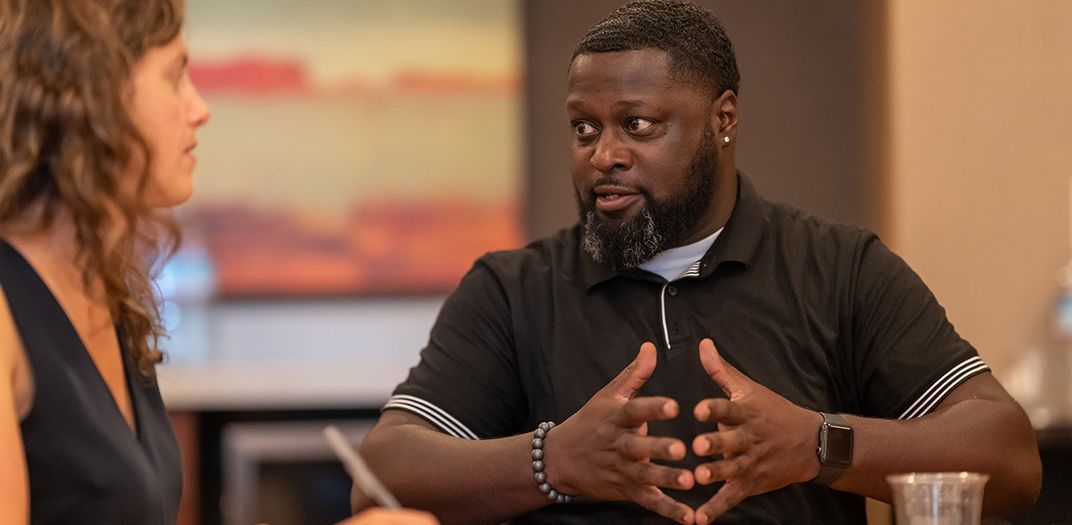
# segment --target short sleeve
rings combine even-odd
[[[481,258],[472,268],[445,302],[431,331],[428,345],[422,350],[419,364],[411,370],[406,380],[397,387],[384,408],[406,410],[422,417],[443,432],[460,438],[477,439],[507,436],[523,417],[526,405],[518,376],[518,369],[511,327],[509,305],[498,277]]]
[[[926,415],[953,390],[973,375],[989,370],[972,345],[960,337],[947,317],[944,309],[918,275],[899,257],[893,253],[873,234],[867,234],[859,245],[857,270],[853,295],[853,360],[867,416],[887,418],[908,419]]]

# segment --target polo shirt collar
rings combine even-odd
[[[583,225],[578,227],[580,238],[577,247],[581,278],[586,290],[590,290],[594,286],[626,272],[620,272],[616,271],[608,265],[599,263],[593,260],[588,252],[583,249]]]
[[[754,258],[759,248],[767,222],[766,210],[764,202],[749,179],[742,171],[738,170],[738,193],[733,212],[723,231],[701,260],[700,279],[709,276],[722,262],[733,262],[748,266]],[[579,242],[577,248],[579,252],[580,272],[583,284],[589,290],[594,286],[617,276],[652,279],[652,274],[639,269],[616,271],[608,265],[595,262]]]
[[[737,263],[749,266],[755,258],[760,247],[768,221],[766,205],[750,180],[742,171],[738,170],[738,196],[733,212],[722,233],[701,260],[700,277],[707,277],[720,265],[725,262]]]

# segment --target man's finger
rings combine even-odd
[[[721,358],[712,340],[706,337],[699,343],[699,352],[702,365],[707,373],[722,389],[732,400],[735,394],[741,391],[751,382],[749,378]]]
[[[654,344],[645,341],[641,346],[636,358],[620,372],[618,376],[611,380],[605,388],[613,395],[627,399],[634,397],[639,390],[651,376],[655,369],[657,356]]]
[[[612,421],[624,428],[635,428],[651,420],[666,420],[676,418],[679,411],[679,406],[675,400],[667,397],[651,397],[637,397],[629,400],[623,405]]]
[[[740,483],[730,482],[726,482],[715,495],[704,504],[696,510],[695,518],[698,525],[706,525],[712,522],[745,499],[748,495]]]
[[[754,462],[750,456],[746,455],[741,455],[728,458],[724,458],[717,461],[701,464],[697,466],[694,472],[694,477],[697,483],[703,485],[707,485],[717,481],[730,480],[741,476],[750,470]]]
[[[736,425],[743,424],[747,419],[747,415],[745,409],[740,405],[724,398],[712,398],[702,400],[694,407],[694,416],[698,422],[704,422],[720,423],[728,425]]]
[[[682,460],[686,454],[686,447],[683,442],[675,438],[642,436],[633,434],[623,434],[618,441],[618,450],[620,454],[631,460],[657,459],[662,460]]]
[[[635,462],[629,470],[629,474],[637,485],[683,490],[689,490],[695,485],[694,472],[686,469],[674,468],[647,462]]]
[[[648,486],[646,487],[638,487],[629,494],[630,499],[642,507],[663,516],[683,524],[694,524],[695,514],[693,509],[671,498],[655,487]]]
[[[696,437],[692,444],[694,453],[699,456],[708,456],[716,454],[728,455],[745,452],[756,442],[753,436],[743,428],[734,428],[734,429],[702,434]]]

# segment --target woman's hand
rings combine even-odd
[[[406,509],[402,510],[390,510],[382,508],[373,508],[364,511],[336,525],[439,525],[438,520],[432,515],[426,512]]]

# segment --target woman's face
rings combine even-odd
[[[148,179],[144,195],[145,203],[152,207],[169,207],[177,205],[188,199],[192,192],[192,171],[196,161],[193,151],[197,143],[196,134],[199,127],[209,120],[210,110],[191,82],[187,72],[187,52],[184,38],[180,35],[167,44],[147,50],[134,66],[131,82],[132,89],[131,110],[132,119],[147,143],[151,157]],[[133,185],[141,171],[142,162],[133,162],[129,179]]]

